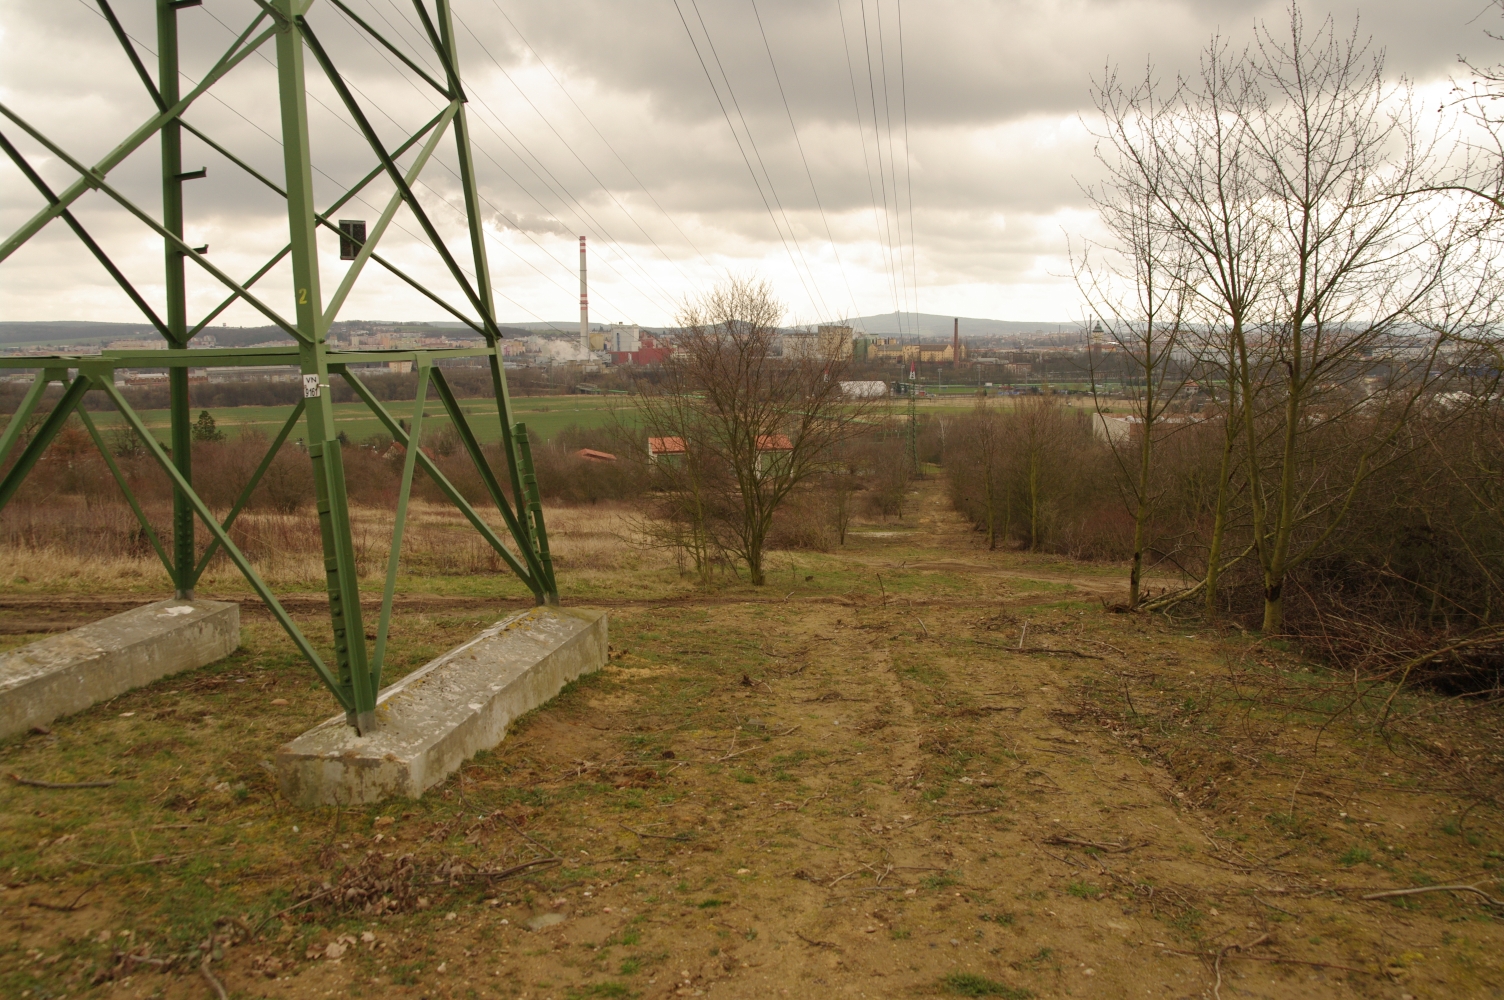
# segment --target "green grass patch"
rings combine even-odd
[[[1103,890],[1099,887],[1086,882],[1071,882],[1066,891],[1072,896],[1083,899],[1092,900],[1098,899],[1102,894]]]
[[[572,1000],[587,1000],[587,998],[628,998],[638,995],[624,984],[613,981],[606,981],[578,987],[570,988],[566,994]]]
[[[1338,861],[1342,864],[1351,867],[1361,863],[1365,863],[1371,861],[1372,855],[1369,850],[1357,847],[1352,847],[1342,854]]]
[[[1026,1000],[1034,995],[1031,991],[1009,985],[974,973],[958,973],[947,974],[940,981],[940,986],[945,992],[955,995],[971,997],[1001,997],[1007,1000]]]

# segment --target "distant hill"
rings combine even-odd
[[[49,322],[0,322],[0,345],[68,345],[89,344],[122,339],[132,339],[156,335],[155,328],[148,324],[71,321],[53,321]]]
[[[82,321],[24,322],[0,322],[0,346],[50,346],[102,344],[117,340],[150,339],[159,336],[150,324]],[[243,347],[270,342],[293,342],[292,338],[278,327],[267,325],[256,327],[231,327],[211,326],[204,332],[212,334],[219,347]],[[333,332],[339,332],[350,326],[364,327],[372,325],[411,328],[415,331],[425,330],[457,338],[471,338],[480,341],[480,336],[460,323],[389,323],[385,321],[343,321],[334,323]],[[530,332],[518,326],[501,326],[503,337],[525,337]]]
[[[541,335],[552,334],[579,337],[579,324],[577,320],[555,322],[545,321],[502,324],[500,328],[506,336],[537,334]],[[466,329],[462,324],[455,322],[439,322],[432,325],[450,329]],[[591,321],[590,328],[594,331],[610,329],[610,325]],[[642,326],[642,330],[652,332],[661,328]]]

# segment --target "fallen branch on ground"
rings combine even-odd
[[[79,893],[71,903],[64,905],[52,904],[34,898],[28,902],[29,906],[60,912],[73,912],[81,908],[80,904],[84,896],[93,890],[97,886],[88,886]]]
[[[1055,845],[1070,845],[1088,848],[1093,848],[1112,853],[1120,853],[1129,851],[1134,849],[1136,845],[1120,843],[1104,843],[1057,835],[1053,835],[1045,840],[1044,843]]]
[[[661,839],[680,842],[688,841],[690,838],[688,834],[683,833],[672,835],[660,835],[640,832],[623,824],[617,824],[623,829],[641,838]]]
[[[1287,958],[1275,956],[1264,956],[1248,954],[1225,955],[1223,957],[1277,964],[1297,965],[1314,968],[1322,968],[1377,976],[1382,974],[1377,972],[1339,964]],[[1200,958],[1206,960],[1215,960],[1219,953],[1189,951],[1161,946],[1161,953]],[[1240,947],[1252,947],[1251,943]]]
[[[453,878],[481,879],[493,881],[509,878],[519,874],[533,870],[561,865],[564,859],[557,857],[547,857],[526,862],[495,872],[479,871],[449,876]]]
[[[821,948],[837,948],[838,946],[831,942],[815,940],[811,939],[796,931],[795,934],[808,945]]]
[[[112,787],[120,782],[116,780],[111,780],[80,782],[51,782],[26,778],[14,773],[8,773],[10,780],[19,785],[48,789],[76,789]]]
[[[1365,894],[1360,899],[1367,900],[1408,896],[1432,892],[1471,892],[1483,898],[1485,905],[1504,908],[1504,900],[1496,899],[1475,885],[1443,885],[1441,886],[1428,886],[1389,890]]]
[[[199,968],[201,976],[208,982],[219,1000],[228,1000],[228,995],[225,988],[218,978],[214,975],[210,969],[211,956],[206,954]]]

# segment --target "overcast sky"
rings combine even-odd
[[[1093,229],[1079,186],[1094,177],[1090,138],[1080,120],[1104,66],[1188,68],[1214,31],[1245,44],[1257,20],[1286,21],[1281,3],[1150,0],[756,0],[453,0],[500,320],[573,320],[577,315],[577,236],[590,238],[592,321],[666,324],[680,301],[730,271],[768,277],[798,323],[901,310],[1019,320],[1073,320],[1081,311],[1067,272],[1066,242]],[[151,102],[94,4],[82,0],[0,0],[0,101],[79,159],[92,164],[152,114]],[[1500,61],[1497,12],[1479,0],[1385,0],[1368,4],[1302,4],[1308,21],[1330,13],[1386,50],[1389,71],[1438,88],[1461,73],[1459,54],[1483,64]],[[280,199],[191,136],[185,140],[185,169],[208,166],[209,177],[188,184],[186,237],[230,275],[246,279],[288,240]],[[63,223],[57,221],[0,265],[0,320],[84,319],[138,321],[134,308]],[[314,0],[308,18],[390,149],[435,113],[441,102],[432,89],[362,37],[328,0]],[[189,111],[186,119],[279,183],[283,178],[273,44],[267,44]],[[376,163],[311,57],[307,58],[316,189],[322,209]],[[94,191],[76,203],[78,217],[155,306],[162,296],[161,240]],[[195,81],[256,12],[252,0],[208,0],[180,13],[184,76]],[[373,266],[362,275],[341,319],[448,319],[439,308]],[[469,264],[453,145],[447,138],[416,190],[454,254]],[[382,253],[460,304],[462,299],[405,209],[382,243]],[[441,78],[411,4],[402,0],[347,0],[350,7]],[[159,150],[150,141],[111,175],[111,182],[153,214],[159,210]],[[7,236],[44,204],[34,187],[7,161],[0,162],[0,226]],[[149,0],[114,0],[114,6],[154,72],[157,35]],[[57,191],[74,180],[67,167],[3,119],[0,128]],[[280,264],[256,285],[269,303],[291,316],[290,268]],[[191,319],[218,304],[224,289],[189,265]],[[337,214],[374,221],[392,188],[380,180]],[[334,239],[320,243],[325,298],[345,274]],[[221,317],[232,326],[264,323],[248,306],[234,306]]]

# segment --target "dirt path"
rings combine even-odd
[[[1440,751],[1406,743],[1388,751],[1329,727],[1325,754],[1309,752],[1315,723],[1218,694],[1230,664],[1275,655],[1156,619],[1103,613],[1094,598],[1114,585],[1099,573],[1060,574],[1070,601],[995,582],[945,601],[851,597],[614,603],[612,662],[515,726],[507,741],[421,801],[361,810],[292,813],[269,792],[258,749],[307,723],[239,702],[246,718],[188,725],[220,695],[154,686],[40,737],[4,746],[4,768],[30,774],[83,773],[93,752],[127,758],[150,799],[126,801],[124,787],[91,793],[1,789],[0,845],[19,859],[0,910],[8,939],[0,982],[76,995],[102,974],[101,996],[202,998],[207,986],[191,965],[165,976],[117,956],[176,954],[217,926],[223,956],[212,965],[233,996],[475,998],[904,996],[1389,998],[1500,995],[1501,924],[1474,900],[1443,894],[1364,902],[1373,888],[1484,879],[1501,854],[1489,811],[1465,812]],[[1028,567],[976,549],[962,526],[943,512],[927,513],[925,571],[1035,583]],[[268,695],[298,682],[297,663],[275,674],[271,625],[255,623],[250,654],[223,677],[264,677]],[[560,863],[495,883],[477,874],[552,855]],[[428,875],[411,894],[385,872],[409,855]],[[76,913],[28,907],[94,887]],[[1486,759],[1459,738],[1445,745],[1446,760]],[[462,599],[418,599],[416,607],[469,609]],[[261,918],[305,900],[290,916]]]

